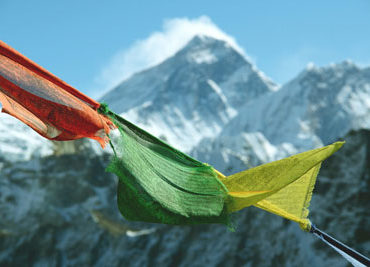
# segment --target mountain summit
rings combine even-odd
[[[157,136],[167,141],[172,145],[184,151],[189,151],[201,140],[205,137],[215,137],[229,121],[238,114],[239,109],[247,103],[259,96],[276,89],[276,85],[267,78],[241,54],[224,41],[205,36],[195,36],[190,42],[173,56],[156,66],[138,73],[126,80],[102,97],[101,102],[107,103],[111,109]]]

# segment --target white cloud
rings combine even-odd
[[[162,30],[157,32],[153,32],[147,39],[136,41],[132,46],[119,52],[114,56],[106,67],[101,71],[100,75],[96,78],[96,82],[100,85],[100,88],[110,89],[129,77],[134,73],[157,64],[163,61],[174,54],[196,35],[205,35],[226,41],[239,52],[245,56],[246,55],[242,48],[238,46],[234,38],[228,35],[214,24],[208,16],[202,16],[196,19],[180,18],[169,19],[164,21]]]

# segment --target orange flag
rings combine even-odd
[[[0,101],[3,106],[2,111],[11,115],[22,121],[43,136],[51,140],[56,140],[60,141],[77,139],[85,137],[97,140],[104,147],[108,140],[108,133],[114,126],[110,120],[97,112],[100,104],[69,85],[21,54],[0,40]]]

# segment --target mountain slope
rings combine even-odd
[[[253,153],[256,164],[280,158],[290,154],[328,144],[336,140],[352,129],[370,129],[370,68],[362,69],[349,61],[322,68],[310,66],[296,78],[284,86],[278,91],[264,95],[243,107],[237,116],[230,121],[216,138],[204,140],[202,144],[192,153],[197,157],[224,170],[230,167],[228,162],[234,161],[233,171],[238,171],[246,167],[244,163],[237,164],[234,159],[236,154],[243,155]],[[268,147],[267,156],[262,155],[259,148],[249,149],[250,140],[258,140],[264,147]]]
[[[228,128],[224,133],[232,133],[234,126],[247,132],[261,131],[269,141],[275,145],[285,142],[292,142],[297,146],[305,147],[304,143],[310,142],[309,146],[316,145],[315,137],[325,144],[332,142],[347,132],[351,129],[370,128],[370,77],[370,68],[362,69],[349,62],[342,63],[323,68],[309,67],[296,78],[284,86],[277,92],[266,97],[260,98],[244,108],[239,114],[239,118],[235,118]]]
[[[265,93],[275,90],[276,86],[241,55],[225,42],[205,36],[196,36],[182,49],[172,57],[166,60],[159,65],[139,73],[133,76],[102,97],[101,101],[108,103],[111,109],[157,136],[162,138],[183,151],[190,151],[203,137],[213,137],[222,130],[223,126],[238,113],[239,109],[246,103]]]

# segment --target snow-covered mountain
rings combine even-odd
[[[233,126],[248,132],[261,131],[270,142],[276,145],[286,142],[290,142],[299,147],[316,146],[318,140],[325,144],[335,141],[339,136],[343,136],[349,129],[370,128],[370,68],[362,69],[349,61],[327,67],[318,68],[311,65],[296,78],[284,86],[279,91],[265,98],[261,98],[247,106],[240,113],[240,117],[234,120],[226,131],[230,133]]]
[[[259,96],[274,90],[278,87],[267,78],[240,54],[226,42],[205,36],[195,36],[185,47],[159,65],[141,72],[133,76],[102,97],[101,101],[108,103],[111,109],[157,136],[162,138],[174,146],[184,151],[189,151],[201,140],[205,137],[215,137],[232,118],[238,114],[238,110],[244,105]]]
[[[204,140],[193,153],[198,158],[215,165],[226,171],[239,171],[247,166],[278,159],[287,155],[334,142],[350,130],[365,129],[370,129],[370,68],[363,69],[348,61],[337,64],[333,64],[327,67],[320,68],[310,65],[294,79],[279,90],[262,96],[249,103],[239,110],[239,114],[228,123],[220,134],[215,138]],[[252,161],[247,159],[252,157]]]

